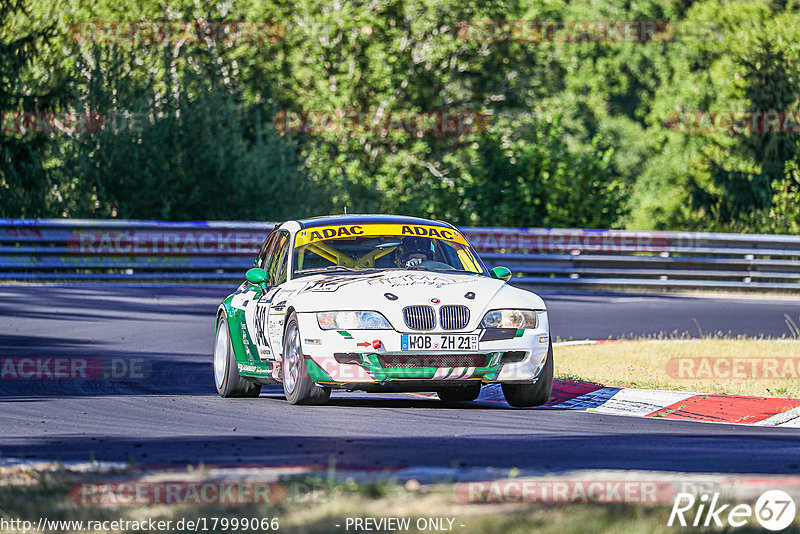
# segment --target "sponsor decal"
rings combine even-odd
[[[468,245],[461,233],[450,228],[426,225],[376,224],[368,225],[349,225],[331,226],[309,229],[306,236],[301,232],[296,238],[295,247],[299,247],[307,244],[330,239],[339,239],[357,236],[410,236],[427,237],[460,243],[461,244]]]
[[[240,323],[241,336],[242,344],[244,348],[246,353],[250,356],[252,356],[251,349],[251,342],[248,333],[247,333],[245,325]]]
[[[264,369],[260,367],[255,365],[242,363],[237,364],[239,372],[268,374],[270,369]]]
[[[333,292],[340,288],[351,284],[360,283],[370,279],[376,278],[381,276],[379,273],[366,276],[360,275],[338,276],[330,276],[326,277],[322,280],[315,281],[307,286],[304,291],[313,292]]]
[[[383,276],[374,278],[368,281],[368,285],[385,285],[391,287],[399,287],[413,285],[427,285],[432,286],[438,289],[447,286],[458,283],[467,283],[473,281],[469,279],[458,279],[433,275],[419,275],[403,274],[405,275]]]

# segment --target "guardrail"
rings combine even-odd
[[[461,228],[489,266],[506,265],[514,272],[513,283],[533,287],[561,287],[595,289],[648,288],[707,288],[800,291],[800,236],[642,231],[509,228]],[[29,281],[132,282],[136,283],[233,282],[241,280],[244,270],[249,267],[265,236],[276,224],[271,222],[184,222],[42,219],[0,219],[0,282]]]

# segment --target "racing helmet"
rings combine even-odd
[[[421,255],[425,257],[425,260],[432,260],[433,258],[432,244],[430,239],[422,237],[405,237],[402,241],[398,251],[398,257],[401,263],[404,263],[411,259],[413,255]]]

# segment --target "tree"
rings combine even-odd
[[[28,0],[7,0],[0,3],[0,129],[0,217],[38,217],[48,214],[54,182],[52,169],[47,162],[49,154],[50,140],[47,133],[23,133],[25,125],[37,129],[30,121],[43,120],[43,125],[49,122],[48,116],[54,111],[63,99],[63,87],[55,86],[47,87],[38,79],[33,71],[42,64],[42,56],[50,52],[49,45],[53,37],[53,26],[44,26],[38,23],[36,11]]]

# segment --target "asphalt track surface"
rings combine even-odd
[[[0,357],[81,357],[104,362],[139,362],[139,375],[120,380],[0,380],[0,459],[80,461],[99,460],[161,466],[204,463],[223,465],[327,465],[333,457],[339,466],[376,469],[422,466],[456,468],[515,467],[536,472],[561,472],[576,469],[639,469],[690,472],[749,473],[797,473],[800,469],[800,429],[751,427],[638,418],[552,409],[516,410],[465,403],[446,406],[437,401],[406,396],[335,393],[330,406],[312,407],[289,406],[278,387],[265,387],[260,399],[222,399],[217,396],[210,370],[215,308],[227,291],[209,288],[178,288],[166,289],[91,287],[85,288],[0,286]],[[800,318],[800,301],[785,299],[750,299],[544,294],[550,310],[553,335],[562,338],[603,338],[676,331],[698,336],[699,330],[773,336],[789,335],[783,313]]]

